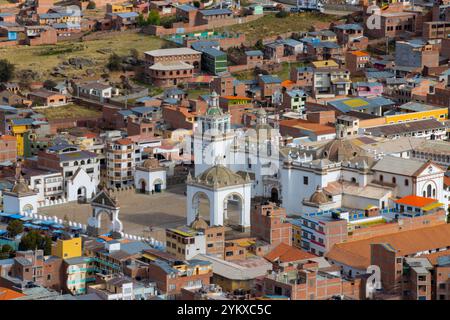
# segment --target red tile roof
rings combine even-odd
[[[449,186],[450,188],[450,177],[446,176],[444,176],[444,184],[445,186]]]
[[[306,260],[316,258],[316,256],[310,253],[301,250],[295,247],[290,246],[284,243],[281,243],[275,247],[272,251],[265,255],[265,259],[271,262],[276,262],[274,261],[283,262],[290,262],[302,260]]]
[[[402,198],[396,201],[395,202],[399,204],[407,205],[415,207],[423,207],[430,204],[437,202],[437,200],[436,199],[423,197],[413,195],[409,195]]]
[[[0,301],[5,300],[11,300],[19,298],[25,296],[25,295],[21,293],[7,288],[1,287],[0,288]]]
[[[115,143],[117,144],[124,145],[128,145],[133,144],[133,141],[127,138],[121,138],[123,139],[116,140]]]

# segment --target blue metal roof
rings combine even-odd
[[[213,57],[221,57],[225,56],[226,58],[226,53],[221,51],[214,48],[204,48],[199,51],[203,52],[205,54],[209,55]]]
[[[120,250],[124,251],[129,254],[136,254],[141,252],[144,250],[151,249],[151,247],[145,243],[141,241],[137,241],[133,242],[121,243],[120,248]]]
[[[153,107],[135,107],[131,109],[132,112],[136,114],[141,115],[148,113],[154,112],[155,110],[155,108]]]
[[[393,72],[387,71],[368,71],[366,72],[366,76],[367,78],[382,79],[391,78],[395,77],[395,74]]]
[[[216,15],[231,14],[232,14],[232,11],[228,9],[211,9],[209,10],[200,10],[201,13],[206,16]]]
[[[335,26],[336,29],[347,30],[363,30],[363,27],[361,25],[357,24],[345,24],[341,25]]]
[[[369,98],[357,97],[359,98],[347,98],[338,100],[330,101],[327,103],[342,112],[346,113],[350,111],[355,111],[380,107],[385,106],[393,105],[395,103],[391,100],[383,97],[379,97]],[[350,106],[344,102],[351,100],[358,100],[363,103],[359,106]]]
[[[16,219],[20,219],[24,217],[23,215],[17,214],[13,214],[9,216],[9,218]]]
[[[118,16],[122,18],[131,18],[139,16],[137,12],[127,12],[125,13],[117,13],[117,17]]]
[[[198,41],[191,44],[192,49],[199,51],[204,48],[218,47],[219,46],[219,42],[217,41]]]
[[[18,119],[12,119],[11,122],[15,125],[32,125],[34,121],[34,119],[30,118],[22,118]]]
[[[63,17],[64,15],[60,13],[43,13],[45,14],[40,14],[39,17],[41,19],[57,19]]]
[[[130,110],[122,110],[118,111],[118,113],[119,114],[125,117],[132,115],[134,113]]]
[[[146,97],[143,97],[136,99],[136,102],[142,103],[147,101],[156,100],[155,98],[148,96],[144,96]]]
[[[263,54],[264,53],[260,50],[248,50],[250,51],[245,51],[245,55],[250,56],[262,56]]]
[[[283,43],[290,46],[296,46],[301,44],[303,43],[294,39],[288,38],[289,39],[285,39],[284,38]]]
[[[175,8],[182,10],[183,11],[189,12],[190,11],[198,10],[197,8],[191,5],[184,4],[182,5],[181,5]]]
[[[265,83],[280,83],[282,82],[281,79],[276,76],[270,75],[264,75],[260,77],[261,81]]]
[[[305,91],[304,91],[300,89],[293,89],[295,90],[290,90],[286,91],[286,94],[292,97],[300,96],[304,96],[306,95]]]
[[[0,111],[7,111],[15,113],[17,113],[18,110],[15,108],[11,106],[7,105],[0,105]]]
[[[174,98],[169,98],[165,99],[162,101],[168,104],[177,104],[178,102],[178,100]]]

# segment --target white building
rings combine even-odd
[[[37,193],[31,190],[21,174],[16,181],[13,187],[10,191],[3,191],[3,210],[5,213],[16,214],[22,214],[26,213],[28,214],[37,212],[38,205],[37,198],[38,198]]]
[[[219,97],[214,91],[211,96],[208,108],[206,114],[198,117],[198,124],[194,132],[194,152],[195,174],[197,176],[207,169],[214,165],[219,158],[221,163],[231,163],[235,161],[231,157],[230,152],[235,136],[231,128],[230,122],[231,118],[231,114],[225,114],[219,106]]]
[[[162,191],[166,189],[166,168],[162,167],[157,159],[146,159],[141,166],[136,166],[134,178],[134,183],[136,188],[139,192],[147,194],[156,192],[157,193]]]
[[[200,201],[202,197],[206,199],[209,205],[209,225],[220,226],[225,225],[229,217],[228,212],[229,201],[238,204],[239,217],[236,224],[243,228],[250,228],[251,181],[248,175],[244,178],[222,165],[215,165],[204,172],[195,178],[193,178],[189,175],[187,181],[187,224],[190,225],[199,214]]]

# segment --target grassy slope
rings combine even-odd
[[[259,19],[246,23],[217,29],[222,31],[226,30],[227,31],[240,32],[246,34],[246,43],[253,44],[259,39],[267,37],[275,36],[282,33],[290,32],[307,31],[313,26],[315,22],[328,22],[339,19],[335,16],[312,13],[303,13],[301,14],[291,14],[285,18],[279,18],[275,17],[275,14],[268,14]]]
[[[131,48],[136,48],[141,55],[145,51],[161,48],[162,41],[158,38],[136,33],[112,33],[106,37],[98,40],[93,40],[81,42],[61,42],[55,45],[49,45],[30,47],[26,46],[3,48],[0,49],[0,58],[6,58],[16,65],[16,70],[25,69],[31,69],[38,72],[42,79],[46,79],[53,68],[62,62],[72,57],[81,57],[88,58],[94,61],[96,65],[91,68],[100,76],[109,56],[109,53],[101,53],[97,50],[106,49],[121,55],[128,54]],[[67,71],[68,76],[79,75],[84,75],[86,68],[79,70],[70,67]],[[49,50],[54,50],[58,52],[57,54],[48,54]]]
[[[43,114],[48,120],[65,119],[75,118],[94,117],[102,116],[100,111],[81,106],[71,104],[69,105],[51,108],[41,109],[37,110],[38,113]]]

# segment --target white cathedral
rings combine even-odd
[[[242,130],[231,129],[230,114],[224,113],[218,104],[218,96],[213,92],[206,114],[199,117],[194,136],[195,177],[188,177],[187,189],[188,225],[195,219],[197,212],[197,196],[202,188],[210,203],[210,223],[214,225],[222,225],[227,214],[224,200],[232,193],[241,203],[241,227],[249,227],[250,201],[253,197],[267,198],[279,203],[291,215],[323,211],[336,208],[347,208],[361,210],[376,206],[380,209],[393,208],[396,199],[409,195],[414,195],[434,198],[444,203],[443,185],[444,171],[440,166],[430,161],[426,162],[410,159],[409,152],[393,151],[388,154],[369,152],[360,146],[369,137],[358,135],[358,119],[338,119],[336,126],[336,138],[305,146],[280,146],[281,136],[278,130],[267,123],[267,115],[263,109],[258,109],[256,124],[253,128]]]

